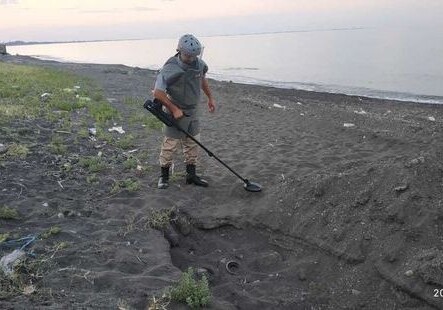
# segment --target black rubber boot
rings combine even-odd
[[[158,188],[161,189],[165,189],[169,187],[169,168],[168,166],[166,167],[161,167],[161,175],[158,182]]]
[[[196,166],[192,164],[187,164],[186,167],[187,176],[186,177],[186,184],[193,184],[198,186],[207,187],[209,185],[207,181],[196,175]]]

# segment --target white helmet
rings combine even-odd
[[[200,55],[202,48],[201,44],[197,38],[191,34],[184,34],[179,40],[177,48],[177,51],[190,56],[196,56]]]

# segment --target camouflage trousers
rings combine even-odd
[[[177,139],[168,137],[164,137],[159,158],[160,164],[163,167],[171,166],[173,161],[173,156],[179,146],[182,148],[185,159],[185,164],[191,164],[195,165],[197,163],[198,155],[198,145],[192,139],[187,136],[183,137],[185,138]],[[193,137],[199,141],[200,137],[200,133]]]

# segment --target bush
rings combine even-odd
[[[182,274],[181,278],[176,286],[171,289],[171,298],[176,301],[185,303],[193,309],[196,309],[208,305],[210,301],[211,295],[207,278],[203,274],[202,279],[198,280],[194,279],[194,272],[193,268],[188,268],[188,270]]]

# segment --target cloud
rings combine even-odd
[[[18,4],[19,1],[17,0],[0,0],[0,5],[13,5]]]

